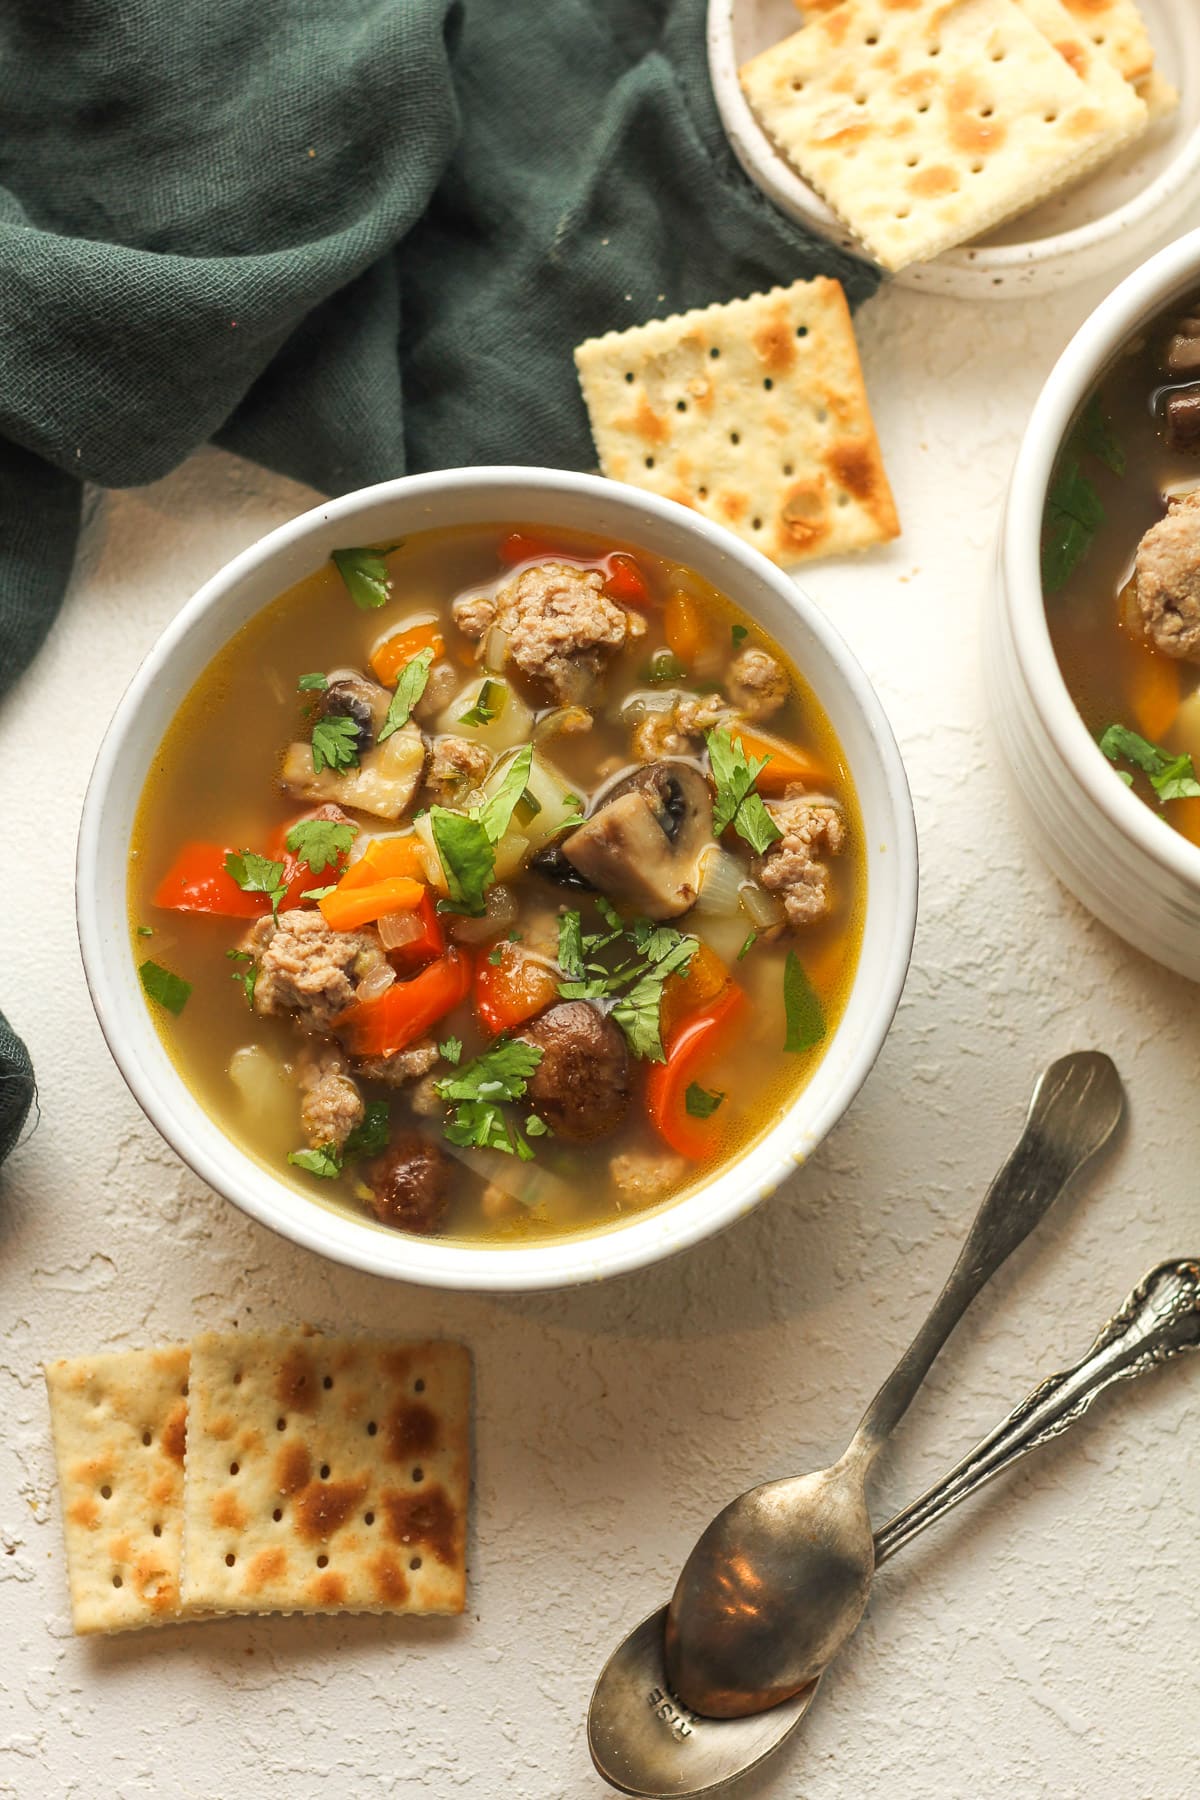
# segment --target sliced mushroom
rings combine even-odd
[[[563,857],[583,876],[610,899],[627,902],[650,919],[665,919],[684,913],[697,898],[702,857],[712,840],[712,799],[706,778],[689,763],[661,760],[636,770],[609,790],[590,819],[562,841]]]
[[[1168,391],[1162,403],[1163,436],[1171,449],[1187,453],[1200,452],[1200,383]]]
[[[288,747],[282,770],[282,783],[287,792],[301,799],[334,803],[394,821],[411,805],[425,763],[425,746],[420,730],[411,719],[404,727],[361,756],[359,764],[337,772],[327,767],[318,772],[314,771],[311,744],[297,741]]]
[[[327,687],[320,696],[320,713],[326,717],[350,717],[358,728],[356,746],[360,758],[374,746],[377,733],[383,724],[391,697],[389,691],[356,671],[347,669],[332,672]]]

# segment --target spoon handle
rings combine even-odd
[[[1070,1368],[1047,1378],[1016,1407],[1005,1420],[934,1486],[892,1518],[875,1536],[875,1566],[887,1560],[915,1536],[1031,1450],[1068,1430],[1086,1413],[1097,1396],[1114,1383],[1142,1375],[1189,1350],[1200,1348],[1200,1258],[1165,1262],[1151,1270],[1101,1332],[1086,1355]]]
[[[950,1276],[917,1336],[872,1401],[858,1429],[850,1453],[865,1470],[908,1407],[935,1358],[964,1312],[992,1275],[1033,1230],[1072,1177],[1109,1139],[1123,1111],[1123,1093],[1118,1073],[1107,1055],[1095,1051],[1071,1053],[1047,1067],[1035,1085],[1022,1136],[988,1189]]]

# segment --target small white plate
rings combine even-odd
[[[940,294],[974,299],[1016,297],[1062,288],[1125,264],[1167,240],[1200,193],[1200,0],[1139,0],[1162,73],[1180,89],[1180,108],[1128,151],[1074,189],[976,240],[895,275],[898,284]],[[866,258],[859,242],[774,147],[742,95],[737,72],[748,59],[797,30],[802,22],[792,0],[709,0],[708,59],[716,101],[730,144],[749,177],[783,212],[846,249]]]

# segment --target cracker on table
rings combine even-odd
[[[1047,199],[1145,130],[1148,110],[1126,82],[1103,104],[1013,0],[928,0],[898,11],[886,0],[846,0],[743,67],[740,78],[750,106],[783,152],[857,234],[882,266],[895,270],[936,255]]]
[[[74,1630],[79,1633],[113,1632],[181,1617],[180,1576],[189,1357],[187,1345],[107,1353],[52,1362],[45,1367],[66,1545],[68,1579]]]
[[[590,339],[576,349],[575,360],[603,473],[682,502],[718,521],[781,564],[859,549],[898,536],[899,524],[868,405],[850,314],[840,283],[824,277]]]
[[[190,1605],[227,1611],[457,1613],[465,1606],[465,1544],[468,1503],[470,1366],[469,1353],[459,1344],[340,1338],[298,1332],[203,1334],[193,1342],[185,1502],[184,1597]]]

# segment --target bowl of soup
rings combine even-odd
[[[997,580],[987,621],[987,674],[994,718],[1030,834],[1059,878],[1101,920],[1138,949],[1193,980],[1200,974],[1200,231],[1169,246],[1118,287],[1079,330],[1051,374],[1037,402],[1017,457],[1002,528]]]
[[[857,1093],[881,1046],[904,983],[916,911],[916,855],[910,796],[895,742],[869,682],[819,610],[761,555],[683,507],[595,478],[554,471],[483,469],[407,478],[329,502],[277,530],[226,567],[185,606],[139,670],[104,739],[83,811],[78,854],[78,929],[89,988],[112,1054],[150,1120],[198,1175],[257,1219],[316,1251],[377,1274],[460,1288],[539,1288],[593,1279],[661,1258],[732,1222],[805,1160]]]

